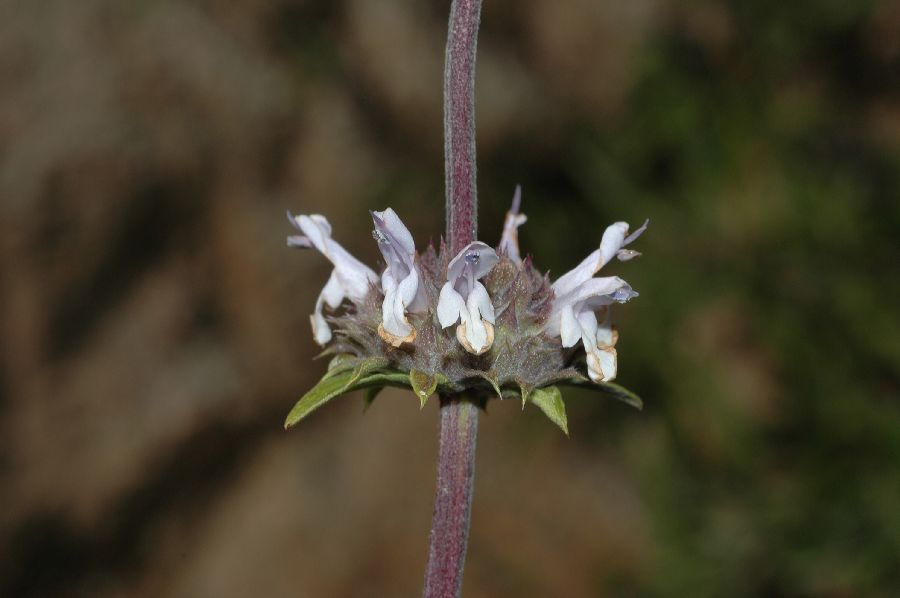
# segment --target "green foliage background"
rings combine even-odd
[[[897,402],[900,340],[898,224],[900,220],[900,165],[895,138],[889,143],[872,108],[886,96],[897,97],[896,55],[891,68],[876,61],[868,22],[875,7],[864,3],[733,3],[727,7],[736,37],[725,47],[712,51],[678,30],[662,30],[644,49],[623,113],[609,127],[575,128],[566,154],[568,182],[590,200],[566,233],[576,239],[590,239],[591,211],[603,222],[622,215],[634,223],[648,213],[653,224],[641,247],[647,257],[623,274],[643,296],[623,311],[622,377],[651,404],[643,418],[616,415],[612,433],[608,413],[596,410],[596,442],[610,451],[622,446],[630,467],[638,471],[659,535],[657,567],[623,591],[663,596],[814,595],[892,595],[900,586],[900,508],[900,406]],[[554,248],[553,234],[545,228],[543,250]]]

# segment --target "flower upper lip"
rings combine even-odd
[[[623,248],[639,237],[644,232],[649,222],[649,218],[633,233],[626,237],[629,227],[626,222],[617,222],[607,227],[603,235],[600,247],[589,255],[576,267],[559,278],[553,285],[553,289],[558,297],[567,294],[580,284],[589,279],[616,256],[624,262],[640,254]]]
[[[321,345],[327,344],[333,337],[323,313],[323,305],[336,309],[347,298],[356,303],[363,300],[371,284],[377,283],[378,277],[376,273],[354,257],[339,244],[331,238],[332,228],[325,217],[317,214],[295,216],[288,211],[287,216],[291,224],[304,234],[288,237],[287,244],[292,247],[309,248],[313,247],[319,251],[333,264],[334,268],[325,286],[318,297],[314,313],[310,317],[315,339]]]
[[[493,305],[485,287],[479,282],[500,260],[493,248],[481,242],[473,242],[457,254],[448,265],[447,281],[441,289],[437,309],[438,318],[442,327],[446,328],[460,322],[457,328],[457,338],[466,350],[475,354],[481,354],[489,349],[493,341],[493,327],[495,316]]]
[[[517,264],[521,263],[521,259],[518,241],[518,227],[527,222],[527,217],[520,212],[522,193],[521,186],[517,185],[513,196],[512,205],[505,218],[501,240],[498,246],[498,252],[504,255]]]
[[[387,263],[387,267],[393,271],[394,278],[399,280],[405,278],[414,267],[415,246],[412,238],[408,230],[402,224],[392,209],[388,208],[382,212],[370,211],[374,226],[373,236]],[[386,220],[394,221],[389,224]]]
[[[552,286],[555,295],[546,331],[552,336],[560,336],[563,347],[572,347],[581,339],[587,355],[589,376],[596,382],[605,382],[615,378],[617,367],[617,355],[614,347],[618,336],[611,324],[610,306],[614,303],[623,303],[638,295],[627,282],[617,276],[593,278],[595,274],[614,257],[626,262],[640,254],[624,247],[640,236],[648,225],[649,220],[628,236],[629,225],[624,222],[615,222],[604,231],[600,246],[572,270],[560,277]],[[603,322],[598,322],[597,313],[603,313]]]
[[[476,241],[465,248],[448,263],[448,281],[452,281],[455,291],[466,297],[474,287],[476,281],[486,275],[500,259],[495,251],[485,243]]]
[[[381,277],[382,287],[385,296],[382,307],[382,322],[378,332],[386,342],[395,346],[414,340],[416,332],[406,317],[406,312],[417,313],[427,309],[427,300],[415,262],[415,244],[410,232],[391,207],[381,212],[374,211],[370,212],[374,225],[373,235],[386,262],[387,266]]]

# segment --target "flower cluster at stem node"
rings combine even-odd
[[[299,234],[288,237],[289,247],[314,248],[332,262],[333,270],[319,296],[311,320],[315,341],[326,348],[324,352],[372,370],[389,386],[399,374],[433,382],[437,392],[446,395],[521,397],[524,403],[535,391],[562,383],[606,385],[617,376],[617,331],[612,324],[612,305],[627,302],[638,294],[619,276],[596,276],[613,258],[624,262],[641,254],[627,247],[645,231],[648,222],[629,234],[629,224],[619,221],[605,228],[599,247],[573,269],[552,282],[533,267],[531,257],[521,258],[517,230],[527,219],[520,211],[521,189],[517,188],[496,249],[477,240],[451,256],[442,242],[439,252],[431,245],[418,254],[412,235],[392,208],[371,212],[374,238],[386,264],[380,276],[331,239],[332,228],[322,215],[287,215]]]

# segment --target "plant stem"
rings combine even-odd
[[[477,238],[477,204],[474,89],[477,39],[482,0],[452,0],[445,59],[444,84],[444,119],[447,241],[453,256]]]
[[[424,597],[429,598],[448,598],[460,596],[468,538],[474,480],[475,454],[478,420],[478,408],[474,403],[464,400],[442,401],[440,412],[440,434],[437,479],[437,486],[425,580]]]
[[[447,242],[452,256],[477,239],[477,208],[474,86],[477,40],[482,0],[452,0],[445,59],[444,86],[444,121]],[[452,399],[444,397],[441,402],[439,451],[437,469],[437,485],[424,587],[424,598],[452,598],[460,596],[470,523],[474,476],[478,415],[478,407],[470,401],[457,397]]]

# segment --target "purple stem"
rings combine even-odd
[[[444,88],[444,118],[447,239],[453,256],[477,238],[477,206],[474,90],[477,38],[482,0],[452,0],[445,59]]]
[[[444,116],[447,242],[453,256],[477,238],[476,154],[474,112],[474,87],[477,38],[482,0],[452,0],[445,59],[444,92]],[[460,596],[469,531],[473,489],[478,418],[478,407],[464,398],[442,398],[440,413],[440,435],[437,471],[437,485],[424,587],[424,598],[452,598]]]
[[[427,598],[454,598],[460,596],[468,537],[474,478],[476,441],[478,422],[478,406],[466,400],[442,401],[440,412],[440,435],[436,494],[423,596]]]

